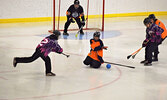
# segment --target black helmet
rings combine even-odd
[[[93,37],[100,37],[100,32],[96,31],[93,35]]]
[[[151,14],[150,13],[149,18],[155,20],[156,18],[154,14]]]
[[[56,30],[55,31],[54,29],[53,34],[57,36],[61,35],[60,31]]]
[[[74,3],[74,4],[78,4],[79,5],[80,4],[79,0],[75,0]]]
[[[56,30],[55,30],[52,32],[54,33],[49,36],[51,38],[49,39],[58,40],[58,38],[61,34],[60,31]]]
[[[146,18],[145,18],[143,22],[145,25],[151,23],[152,23],[149,17],[148,17]]]

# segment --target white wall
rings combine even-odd
[[[21,18],[38,17],[50,17],[52,13],[52,0],[0,0],[0,19],[11,18]],[[141,12],[161,11],[167,11],[167,0],[106,0],[106,6],[105,10],[106,14],[124,13]],[[90,10],[89,14],[93,15],[102,13],[101,12],[102,5],[101,2],[103,0],[90,0]],[[61,16],[65,16],[66,11],[69,6],[70,5],[72,4],[74,0],[61,0]],[[87,2],[87,0],[80,0],[81,4],[84,8],[85,12],[87,12],[86,8]],[[58,0],[56,0],[56,5],[58,8]],[[57,15],[57,12],[56,13]]]
[[[159,11],[167,11],[167,0],[106,0],[106,12],[107,14],[114,13],[125,13],[140,12],[144,12]]]
[[[51,15],[51,0],[0,0],[0,16],[1,20],[3,18],[20,18],[35,17],[47,17]]]

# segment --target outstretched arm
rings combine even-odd
[[[52,52],[55,52],[61,54],[63,52],[63,48],[61,48],[59,44],[56,44],[54,48],[53,47]]]

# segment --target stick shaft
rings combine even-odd
[[[133,60],[135,57],[135,56],[139,53],[142,48],[137,52],[137,53],[132,56]]]
[[[138,50],[131,54],[132,55],[133,55],[139,52],[142,48],[143,47],[139,48]]]
[[[135,68],[136,67],[125,65],[114,63],[109,62],[105,62],[103,63],[107,63],[120,66],[125,67],[131,68]]]
[[[131,54],[132,55],[134,55],[140,51],[143,47],[139,48],[138,50]],[[150,40],[150,39],[145,43],[147,44]]]
[[[70,56],[64,53],[62,53],[63,55],[68,56]]]
[[[81,26],[81,27],[77,33],[78,35],[80,31],[80,30],[85,26]],[[86,20],[84,21],[87,21],[87,17]]]
[[[128,60],[132,55],[133,59],[136,55],[143,47],[140,48],[136,51],[127,57]]]

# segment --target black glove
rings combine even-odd
[[[108,47],[107,46],[103,46],[103,49],[107,50]]]
[[[72,17],[70,20],[72,23],[76,23],[75,22]]]
[[[142,44],[142,47],[146,47],[146,45],[144,44]]]
[[[142,44],[142,47],[146,47],[147,45],[147,41],[145,39]]]
[[[71,16],[69,15],[67,15],[67,20],[73,23],[75,23],[75,22]]]

